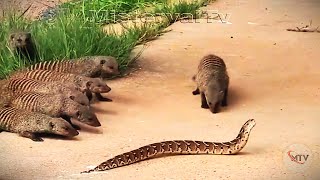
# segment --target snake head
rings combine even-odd
[[[255,120],[253,119],[249,119],[243,126],[244,131],[250,132],[252,129],[256,124]]]

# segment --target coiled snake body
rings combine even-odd
[[[156,143],[150,144],[139,148],[116,156],[102,163],[93,169],[86,171],[80,173],[89,173],[95,171],[103,171],[115,168],[132,164],[141,161],[148,159],[157,155],[164,154],[223,154],[228,155],[237,153],[243,149],[247,142],[252,128],[256,125],[254,119],[250,119],[243,125],[238,135],[234,140],[227,142],[205,142],[201,141],[181,140],[167,141]]]

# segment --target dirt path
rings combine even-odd
[[[113,89],[109,96],[115,101],[111,103],[99,103],[94,106],[103,126],[96,132],[83,132],[74,140],[45,139],[44,143],[36,143],[9,133],[1,132],[0,175],[1,179],[117,179],[272,179],[319,179],[319,168],[320,135],[319,131],[320,105],[320,60],[320,34],[287,32],[286,28],[299,26],[301,22],[308,23],[311,18],[314,25],[320,25],[320,2],[315,0],[294,2],[289,0],[276,1],[260,0],[252,1],[240,0],[221,0],[205,8],[232,14],[229,24],[215,23],[207,23],[205,19],[198,23],[177,23],[170,27],[172,31],[150,44],[144,52],[138,62],[141,69],[125,78],[109,82]],[[254,118],[257,123],[247,145],[238,156],[216,156],[212,155],[190,156],[173,156],[154,159],[105,172],[80,175],[79,172],[90,166],[94,166],[115,155],[151,143],[164,140],[185,139],[216,141],[228,141],[235,137],[243,123],[250,118]],[[191,78],[201,57],[208,52],[215,53],[225,59],[229,70],[231,81],[229,106],[220,113],[212,115],[208,110],[200,109],[200,96],[192,96],[191,92],[194,88]],[[290,150],[309,155],[305,165],[288,166],[292,163],[286,153]],[[303,149],[286,149],[293,144],[305,144],[311,152],[301,152]],[[308,168],[303,173],[299,171],[307,164]]]

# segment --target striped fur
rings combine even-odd
[[[21,136],[29,138],[35,141],[43,141],[41,137],[38,136],[38,133],[47,133],[54,134],[71,137],[75,136],[79,134],[69,123],[64,120],[60,118],[53,118],[43,114],[32,112],[26,110],[9,107],[2,107],[0,110],[0,131],[6,131],[10,132],[17,133]]]
[[[203,57],[200,61],[197,74],[193,78],[197,84],[197,89],[193,93],[194,95],[201,94],[201,108],[209,108],[212,113],[218,113],[220,105],[227,106],[227,101],[229,81],[229,77],[227,71],[226,65],[222,58],[212,54],[210,54]]]
[[[73,118],[78,120],[83,123],[93,126],[99,126],[101,125],[98,120],[95,114],[91,111],[89,107],[81,105],[67,98],[60,94],[54,94],[34,93],[31,92],[27,93],[23,93],[13,97],[10,102],[9,106],[30,111],[36,112],[48,115],[52,117],[63,117],[68,119]]]
[[[6,106],[10,101],[13,95],[13,93],[7,89],[8,81],[9,80],[3,79],[5,80],[0,80],[0,108]]]
[[[83,94],[79,91],[78,90],[76,86],[71,84],[72,83],[61,83],[57,81],[53,82],[43,82],[36,80],[32,79],[18,78],[13,78],[8,80],[8,83],[7,88],[15,94],[18,94],[26,92],[34,92],[52,94],[62,94],[80,104],[88,106],[89,104],[89,99]]]
[[[29,66],[27,69],[31,71],[34,70],[47,70],[51,71],[64,72],[68,73],[68,71],[72,71],[76,66],[77,62],[74,62],[65,60],[61,60],[59,61],[48,61],[42,62]]]
[[[31,71],[22,71],[18,72],[15,74],[11,75],[10,79],[15,78],[23,78],[32,79],[44,82],[48,82],[57,81],[61,83],[72,83],[76,86],[83,92],[87,89],[95,93],[103,93],[108,92],[112,89],[106,85],[101,79],[97,78],[91,78],[80,75],[71,74],[45,70],[33,70]]]
[[[111,101],[110,99],[102,97],[103,96],[99,93],[105,93],[110,92],[111,88],[99,78],[92,78],[80,75],[65,73],[58,72],[45,70],[34,70],[30,71],[21,71],[11,75],[11,78],[28,78],[33,79],[44,82],[58,81],[62,83],[72,83],[79,88],[81,92],[86,92],[88,97],[92,97],[92,93],[95,93],[98,99],[104,101]],[[92,92],[90,93],[88,91]]]
[[[47,61],[38,63],[31,66],[26,69],[31,70],[45,70],[61,72],[66,73],[77,74],[89,77],[98,77],[112,75],[119,75],[118,64],[115,58],[111,56],[86,56],[78,59],[63,60],[57,61]]]

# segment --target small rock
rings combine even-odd
[[[233,36],[230,37],[233,38]]]

